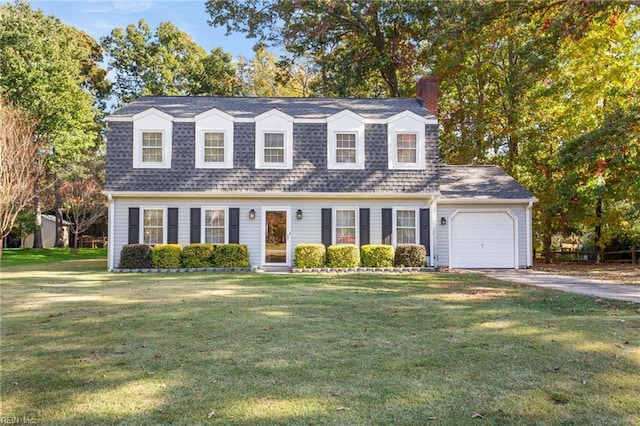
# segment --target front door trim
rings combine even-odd
[[[291,267],[291,246],[290,242],[291,230],[291,210],[290,206],[261,206],[261,257],[260,262],[261,266],[284,266]],[[286,259],[285,263],[266,263],[266,221],[267,213],[272,211],[285,212],[286,216]]]

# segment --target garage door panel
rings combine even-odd
[[[451,251],[450,266],[460,268],[513,268],[515,256],[514,249],[514,225],[512,217],[505,212],[461,212],[452,218],[451,225]]]

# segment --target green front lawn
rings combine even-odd
[[[106,273],[104,259],[65,263],[65,268],[3,268],[2,289],[1,418],[31,418],[39,424],[294,424],[379,425],[400,424],[640,424],[640,316],[635,305],[505,284],[478,276],[439,273],[390,275],[150,274]]]
[[[3,249],[2,258],[0,262],[0,267],[25,266],[36,264],[48,263],[72,260],[91,259],[106,259],[107,255],[107,248],[90,249],[86,248],[79,249],[74,253],[73,248],[24,249],[18,248],[16,249]]]

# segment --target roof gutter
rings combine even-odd
[[[438,195],[430,192],[408,193],[388,192],[380,193],[376,192],[368,193],[340,192],[333,193],[327,192],[215,192],[183,192],[175,191],[171,192],[159,191],[104,191],[104,194],[111,199],[118,198],[126,198],[149,199],[185,198],[189,199],[200,198],[242,199],[257,198],[285,199],[289,198],[304,199],[324,198],[341,199],[369,199],[373,198],[378,199],[414,199],[427,197],[432,200]]]

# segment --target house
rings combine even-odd
[[[252,266],[292,266],[294,249],[299,243],[352,244],[423,244],[427,249],[427,265],[462,268],[518,268],[531,266],[531,208],[536,199],[500,168],[489,166],[450,166],[438,164],[437,81],[425,76],[417,84],[418,99],[250,98],[216,97],[142,97],[109,115],[105,191],[109,200],[109,269],[117,268],[122,247],[129,243],[240,243],[248,246]]]
[[[42,248],[49,248],[54,247],[56,235],[56,219],[54,215],[43,214],[41,215],[42,221],[41,220]],[[70,227],[72,225],[69,221],[63,220],[62,223],[62,229],[63,233],[62,237],[63,241],[63,247],[68,247],[69,243]],[[22,245],[23,248],[28,248],[33,247],[34,235],[31,234],[23,238]]]

